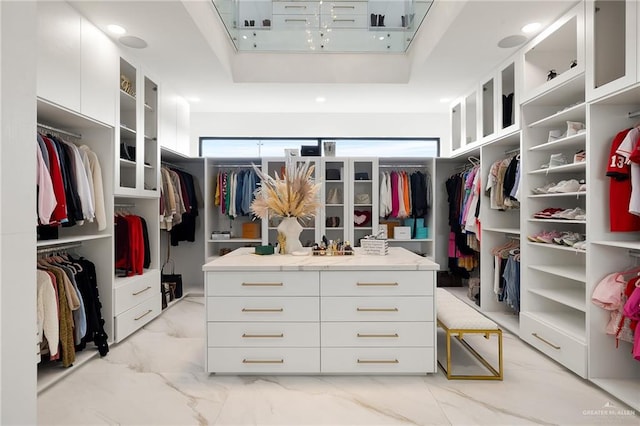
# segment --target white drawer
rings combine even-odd
[[[209,347],[318,347],[320,343],[320,328],[319,323],[298,323],[264,322],[254,323],[208,322],[207,327],[207,341]]]
[[[314,296],[319,295],[319,273],[314,271],[304,272],[290,271],[292,272],[207,272],[207,295],[212,296]]]
[[[114,288],[114,315],[118,315],[146,300],[156,295],[160,294],[161,287],[160,270],[151,270],[141,275],[125,278],[116,279],[116,284]]]
[[[365,15],[339,15],[322,15],[321,19],[323,28],[325,26],[329,28],[368,28],[368,20],[369,18]]]
[[[266,321],[293,322],[319,322],[319,297],[207,297],[207,321],[245,321],[249,322]]]
[[[319,19],[318,15],[276,15],[274,14],[272,18],[273,22],[272,24],[273,28],[278,30],[298,28],[310,28],[319,29]]]
[[[320,372],[320,348],[207,348],[207,371],[217,373],[240,374],[272,374],[295,373],[313,374]]]
[[[520,313],[520,334],[521,338],[542,352],[582,377],[586,377],[587,369],[587,348],[585,344],[548,325],[525,313]]]
[[[139,329],[156,317],[158,316],[161,311],[161,296],[159,292],[158,294],[125,312],[116,316],[114,324],[115,328],[115,339],[118,343],[135,331]]]
[[[328,321],[418,321],[431,322],[435,321],[433,297],[417,296],[413,297],[321,297],[321,317],[323,322]]]
[[[387,348],[374,347],[370,348],[321,348],[321,369],[323,373],[376,374],[422,374],[435,372],[435,363],[434,348]]]
[[[434,340],[435,322],[351,322],[345,323],[334,322],[330,323],[322,323],[321,328],[322,347],[431,347],[435,346]]]
[[[320,7],[321,14],[326,15],[368,15],[367,2],[339,1],[323,1]]]
[[[318,14],[319,8],[319,3],[314,1],[305,2],[303,1],[273,1],[272,7],[273,15],[314,15]]]
[[[434,271],[428,271],[322,271],[320,275],[321,289],[321,295],[326,296],[364,296],[368,295],[377,296],[387,296],[434,295]]]

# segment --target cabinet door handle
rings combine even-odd
[[[353,19],[333,19],[333,22],[355,22],[355,20]]]
[[[355,9],[355,6],[345,6],[335,5],[334,4],[333,9]]]
[[[283,308],[242,308],[242,312],[283,312]]]
[[[536,333],[534,333],[532,332],[531,334],[538,339],[557,350],[561,349],[561,346],[556,345],[541,337]]]
[[[257,360],[243,359],[242,363],[247,364],[283,364],[284,360],[283,359],[273,360]]]
[[[358,358],[357,363],[362,364],[397,364],[400,362],[396,359],[390,360],[365,360],[359,359]]]
[[[396,333],[390,334],[371,334],[357,333],[357,337],[364,338],[397,338],[400,336]]]
[[[364,308],[358,307],[357,310],[359,312],[397,312],[399,308]]]
[[[283,333],[277,334],[247,334],[245,333],[241,336],[244,338],[283,338],[284,334]]]
[[[306,9],[307,6],[301,5],[285,5],[284,8],[287,9]]]
[[[357,286],[398,286],[398,283],[396,282],[357,282]]]
[[[152,312],[154,311],[152,310],[146,310],[148,311],[138,317],[134,319],[135,321],[139,320],[147,315]]]
[[[305,22],[306,24],[307,20],[305,19],[285,19],[285,22]]]
[[[265,282],[264,283],[260,282],[261,283],[255,282],[257,283],[249,282],[244,282],[240,285],[245,286],[283,286],[283,283],[281,282],[275,282],[271,283]]]
[[[131,294],[135,296],[140,294],[146,291],[147,291],[152,288],[151,286],[147,286],[147,287],[139,291],[131,293]]]

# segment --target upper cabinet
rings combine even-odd
[[[636,0],[591,0],[586,2],[587,65],[586,73],[587,95],[588,100],[596,99],[624,88],[638,81],[637,70],[638,51],[637,36],[638,6]]]
[[[159,130],[158,141],[161,147],[171,150],[183,155],[191,155],[189,140],[190,118],[190,106],[186,99],[180,96],[175,92],[170,89],[167,85],[163,84],[161,93],[159,95]]]
[[[156,82],[143,74],[133,65],[121,57],[120,62],[120,82],[119,123],[117,155],[119,166],[116,171],[116,196],[158,197],[159,167],[158,124],[158,86]]]
[[[118,56],[116,47],[105,34],[84,18],[65,2],[38,2],[38,43],[37,94],[39,98],[109,125],[115,125],[116,105],[116,81]]]
[[[524,90],[522,102],[525,102],[543,93],[568,81],[585,71],[585,54],[584,3],[580,3],[530,42],[523,50],[523,85]]]

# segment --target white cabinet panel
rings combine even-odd
[[[321,326],[321,339],[323,347],[383,347],[387,346],[402,347],[410,347],[419,346],[430,347],[434,346],[434,322],[337,322],[333,323],[323,322]]]
[[[156,317],[158,316],[161,311],[161,295],[158,291],[158,293],[144,302],[115,317],[115,339],[118,343],[135,331],[139,329]]]
[[[116,114],[116,97],[118,93],[118,68],[119,58],[117,48],[105,34],[87,20],[82,18],[81,25],[81,62],[80,69],[81,73],[80,86],[81,103],[80,101],[81,112],[85,115],[107,124],[114,126]]]
[[[318,297],[208,297],[207,304],[207,321],[280,321],[295,322],[304,321],[315,322],[319,321],[319,304]]]
[[[176,124],[176,150],[181,153],[186,155],[190,155],[190,142],[189,138],[190,132],[190,105],[185,99],[178,97],[176,102],[177,104],[176,115],[177,119]]]
[[[433,280],[433,274],[429,271],[394,271],[328,271],[321,274],[321,287],[323,296],[391,296],[432,295],[434,285]]]
[[[160,107],[159,108],[159,142],[161,146],[172,150],[177,151],[177,108],[176,101],[177,95],[169,90],[163,84],[159,96]]]
[[[319,296],[319,272],[291,272],[287,273],[275,272],[246,272],[241,274],[230,272],[219,272],[209,275],[207,291],[207,295],[212,296]]]
[[[152,296],[155,293],[160,293],[160,270],[150,270],[144,274],[122,279],[116,281],[116,286],[114,289],[114,314],[117,315],[131,308]]]
[[[433,297],[415,296],[408,297],[322,297],[321,306],[321,316],[323,321],[433,321],[434,314]]]
[[[251,374],[263,374],[267,371],[272,374],[291,373],[298,373],[311,374],[320,372],[320,352],[318,348],[207,348],[207,371],[218,373]]]
[[[323,373],[378,374],[415,374],[420,372],[427,373],[435,372],[435,362],[433,348],[376,348],[321,348],[321,368]]]
[[[38,18],[37,93],[39,97],[74,111],[80,112],[81,106],[80,86],[78,83],[81,78],[81,16],[65,2],[38,2],[37,10]]]
[[[318,347],[320,340],[320,327],[318,323],[295,323],[273,322],[240,323],[224,322],[209,322],[207,326],[207,341],[209,347]]]

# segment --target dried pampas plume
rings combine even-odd
[[[287,159],[284,176],[280,177],[277,173],[272,177],[253,165],[254,169],[260,178],[261,183],[255,194],[255,198],[251,204],[251,212],[261,219],[267,219],[271,216],[290,217],[305,219],[314,217],[320,205],[318,194],[319,194],[320,184],[314,182],[313,175],[315,166],[307,161],[303,163],[297,162],[293,159]]]

